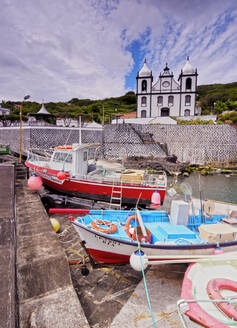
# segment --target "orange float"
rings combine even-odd
[[[207,287],[208,296],[213,300],[219,300],[221,301],[226,299],[221,295],[221,290],[224,289],[231,290],[237,292],[237,282],[229,279],[219,278],[215,279],[213,279],[208,282]],[[214,304],[224,313],[230,318],[235,320],[236,322],[237,320],[237,308],[233,305],[227,301],[228,302],[218,302]]]
[[[92,220],[94,221],[90,222],[90,226],[95,230],[105,233],[110,234],[115,233],[117,230],[117,226],[111,222],[110,221],[98,220]],[[110,227],[108,228],[104,228],[99,225],[105,225]]]

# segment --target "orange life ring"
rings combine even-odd
[[[72,149],[72,146],[68,145],[64,145],[66,146],[58,146],[54,148],[56,149]]]
[[[105,233],[111,234],[116,232],[117,230],[117,226],[111,222],[110,221],[100,220],[94,220],[90,222],[90,226],[95,230]],[[109,228],[104,228],[99,226],[101,225],[105,225],[111,227]]]
[[[208,282],[207,287],[208,297],[209,295],[210,299],[217,300],[224,300],[224,299],[220,293],[221,289],[226,289],[231,290],[237,292],[237,282],[232,280],[222,278],[224,279],[217,278],[219,279],[213,279]],[[228,302],[224,303],[220,302],[222,303],[215,303],[216,306],[229,317],[232,319],[237,320],[237,310],[235,306]]]
[[[136,219],[135,215],[132,215],[127,218],[124,229],[128,236],[130,238],[135,241],[136,241],[138,237],[139,242],[151,242],[151,232],[146,227],[147,236],[145,236],[143,235],[141,230],[139,221],[137,220]],[[130,230],[130,224],[133,220],[137,221],[139,226],[137,227],[133,227],[135,228],[133,233],[130,233],[129,228]]]
[[[130,228],[130,224],[132,220],[136,220],[136,219],[135,215],[132,215],[128,217],[125,224],[125,229],[129,229]]]

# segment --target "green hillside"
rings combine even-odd
[[[109,123],[112,117],[119,113],[124,113],[136,111],[136,97],[135,92],[131,91],[122,96],[109,98],[101,100],[82,99],[74,98],[66,102],[54,102],[45,103],[46,109],[56,117],[67,118],[78,118],[80,115],[84,121],[91,121],[102,122],[104,112],[105,123]],[[206,115],[212,112],[217,114],[220,116],[220,120],[225,121],[229,119],[228,116],[221,116],[221,112],[234,110],[232,122],[237,120],[237,82],[224,84],[199,85],[197,89],[198,94],[197,101],[202,109],[202,114]],[[13,121],[19,120],[19,107],[15,106],[20,104],[20,102],[6,101],[8,102],[2,102],[1,106],[7,108],[11,108],[11,114],[9,118]],[[23,119],[27,119],[27,113],[36,113],[42,105],[35,102],[28,101],[24,103],[23,110]],[[0,120],[5,120],[4,116],[0,116]]]
[[[225,102],[229,101],[234,102],[232,101],[237,101],[237,82],[232,82],[234,83],[223,84],[219,84],[201,85],[197,87],[197,94],[198,92],[197,100],[199,103],[203,111],[202,114],[207,114],[214,110],[214,103],[217,103],[215,104],[216,106],[218,101]]]
[[[101,100],[82,99],[74,98],[65,103],[61,102],[53,103],[54,102],[45,103],[45,107],[49,112],[57,117],[66,118],[64,117],[73,118],[78,118],[80,115],[84,121],[91,121],[93,120],[101,123],[103,118],[103,111],[104,115],[105,123],[109,123],[112,117],[118,113],[125,113],[129,112],[136,111],[136,96],[134,92],[130,91],[124,95],[119,97],[108,98]],[[27,119],[27,113],[34,113],[38,112],[42,105],[35,102],[26,101],[23,106],[23,119]],[[16,105],[20,105],[20,102],[6,101],[8,102],[2,102],[1,106],[5,108],[10,108],[11,110],[12,117],[19,117],[19,108],[16,108]]]

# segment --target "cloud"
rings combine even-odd
[[[1,45],[0,62],[1,77],[0,82],[0,99],[21,100],[25,94],[31,94],[31,99],[38,101],[65,101],[74,97],[83,98],[102,98],[120,95],[134,87],[136,81],[135,77],[146,55],[150,67],[153,71],[155,79],[167,61],[177,76],[185,62],[186,55],[190,55],[192,64],[198,68],[199,78],[198,83],[230,82],[236,79],[235,74],[237,70],[237,39],[236,32],[237,6],[235,1],[189,0],[76,0],[40,0],[36,1],[26,0],[17,1],[11,0],[3,0],[1,5],[0,20],[0,41]]]

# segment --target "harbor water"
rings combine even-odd
[[[180,193],[180,185],[186,184],[188,192],[190,190],[192,194],[192,197],[196,198],[200,198],[200,195],[203,200],[207,199],[237,204],[237,176],[234,176],[222,174],[218,174],[203,176],[196,172],[194,172],[188,177],[179,176],[175,188]],[[175,179],[171,176],[168,180],[168,185],[173,184]]]

